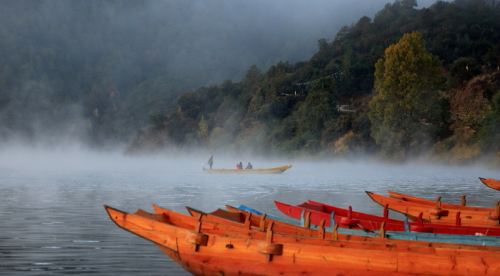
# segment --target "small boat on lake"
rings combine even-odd
[[[207,169],[203,168],[204,173],[209,173],[230,174],[280,174],[293,166],[290,165],[286,165],[284,166],[272,168],[267,168],[261,169],[263,168],[245,169]]]
[[[274,230],[274,223],[270,222],[263,231],[252,228],[249,222],[238,227],[204,220],[202,216],[192,217],[168,210],[162,211],[156,208],[156,215],[140,210],[133,214],[124,212],[108,206],[104,206],[111,220],[121,228],[146,239],[158,246],[161,250],[193,275],[213,276],[218,275],[232,276],[240,275],[257,276],[290,275],[294,276],[305,275],[386,275],[391,276],[414,275],[494,275],[500,273],[500,248],[496,247],[411,241],[401,241],[382,238],[372,241],[357,241],[337,240],[334,235],[319,235],[315,237],[306,237],[279,233]]]
[[[491,188],[496,190],[500,190],[500,180],[498,180],[490,178],[484,179],[486,178],[479,178],[480,181],[487,186]]]

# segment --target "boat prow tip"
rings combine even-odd
[[[204,212],[194,208],[187,206],[185,206],[185,207],[189,213],[193,213],[192,212],[204,215],[208,214]]]
[[[118,212],[122,212],[122,211],[115,208],[107,205],[103,205],[103,206],[105,209],[105,210],[109,212],[109,210],[117,211]]]

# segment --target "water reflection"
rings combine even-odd
[[[0,190],[0,253],[1,257],[0,270],[10,275],[39,275],[47,273],[65,275],[70,273],[112,275],[189,275],[151,243],[119,228],[108,218],[103,208],[104,204],[132,213],[139,208],[152,211],[153,204],[186,213],[184,206],[209,211],[228,205],[247,205],[274,215],[281,215],[274,205],[273,200],[296,204],[310,199],[342,207],[353,206],[353,210],[380,215],[383,209],[367,197],[364,190],[385,194],[389,190],[434,200],[439,194],[444,202],[459,203],[462,194],[467,194],[467,205],[491,207],[500,197],[500,192],[486,187],[478,181],[478,177],[500,178],[500,173],[476,167],[465,167],[459,168],[417,164],[400,165],[396,166],[364,163],[292,163],[293,167],[282,175],[227,175],[203,174],[198,160],[176,160],[172,162],[162,159],[151,160],[117,157],[109,159],[97,158],[89,165],[58,162],[56,167],[45,163],[41,168],[11,167],[2,163]],[[273,167],[290,163],[262,161],[260,167]]]

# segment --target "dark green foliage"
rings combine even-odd
[[[347,115],[342,115],[336,120],[332,120],[327,123],[323,132],[321,140],[325,144],[334,142],[353,129],[353,121],[355,117],[353,114],[345,114]]]
[[[247,72],[247,73],[244,80],[246,84],[250,84],[249,85],[253,84],[257,82],[261,79],[261,72],[256,65],[252,65]]]
[[[482,60],[484,63],[485,68],[487,68],[489,72],[490,71],[499,70],[500,68],[500,45],[492,45],[492,46],[488,51],[482,58]]]
[[[473,59],[469,58],[459,58],[453,62],[451,67],[450,74],[455,85],[462,85],[469,80],[478,75],[481,74],[481,69],[477,63]]]
[[[167,122],[167,118],[168,118],[166,114],[158,114],[154,115],[150,115],[149,118],[149,123],[157,128],[162,126]]]
[[[431,133],[433,134],[432,141],[440,141],[445,139],[452,135],[453,133],[450,128],[450,120],[451,116],[449,99],[443,97],[438,100],[435,107],[441,111],[441,112],[434,117],[433,122],[434,124]]]
[[[299,123],[298,126],[298,134],[308,133],[316,139],[319,139],[326,123],[337,118],[338,117],[337,106],[338,97],[333,78],[328,77],[317,80],[313,87],[308,93],[307,97],[304,102],[299,106],[297,111],[293,115]]]
[[[180,108],[180,112],[186,117],[190,118],[195,119],[199,116],[201,109],[201,104],[198,99],[192,92],[184,94],[179,98],[178,103]]]

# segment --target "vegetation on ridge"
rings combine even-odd
[[[171,147],[182,148],[201,147],[214,151],[251,151],[255,154],[265,155],[280,154],[296,156],[302,155],[323,157],[342,156],[354,156],[360,153],[383,154],[392,158],[406,158],[412,154],[420,156],[425,155],[454,162],[470,162],[490,154],[497,155],[500,130],[498,126],[498,96],[500,81],[500,34],[494,30],[500,29],[500,3],[484,0],[457,0],[450,3],[439,1],[427,9],[416,10],[416,0],[403,0],[388,4],[372,19],[364,16],[355,24],[341,28],[332,43],[323,38],[318,41],[318,51],[309,61],[296,63],[280,62],[263,74],[255,65],[249,69],[244,80],[239,82],[226,81],[219,85],[203,87],[182,95],[178,102],[179,108],[172,113],[152,115],[149,128],[138,131],[128,149],[130,153]],[[405,80],[403,84],[393,79],[396,75]]]

